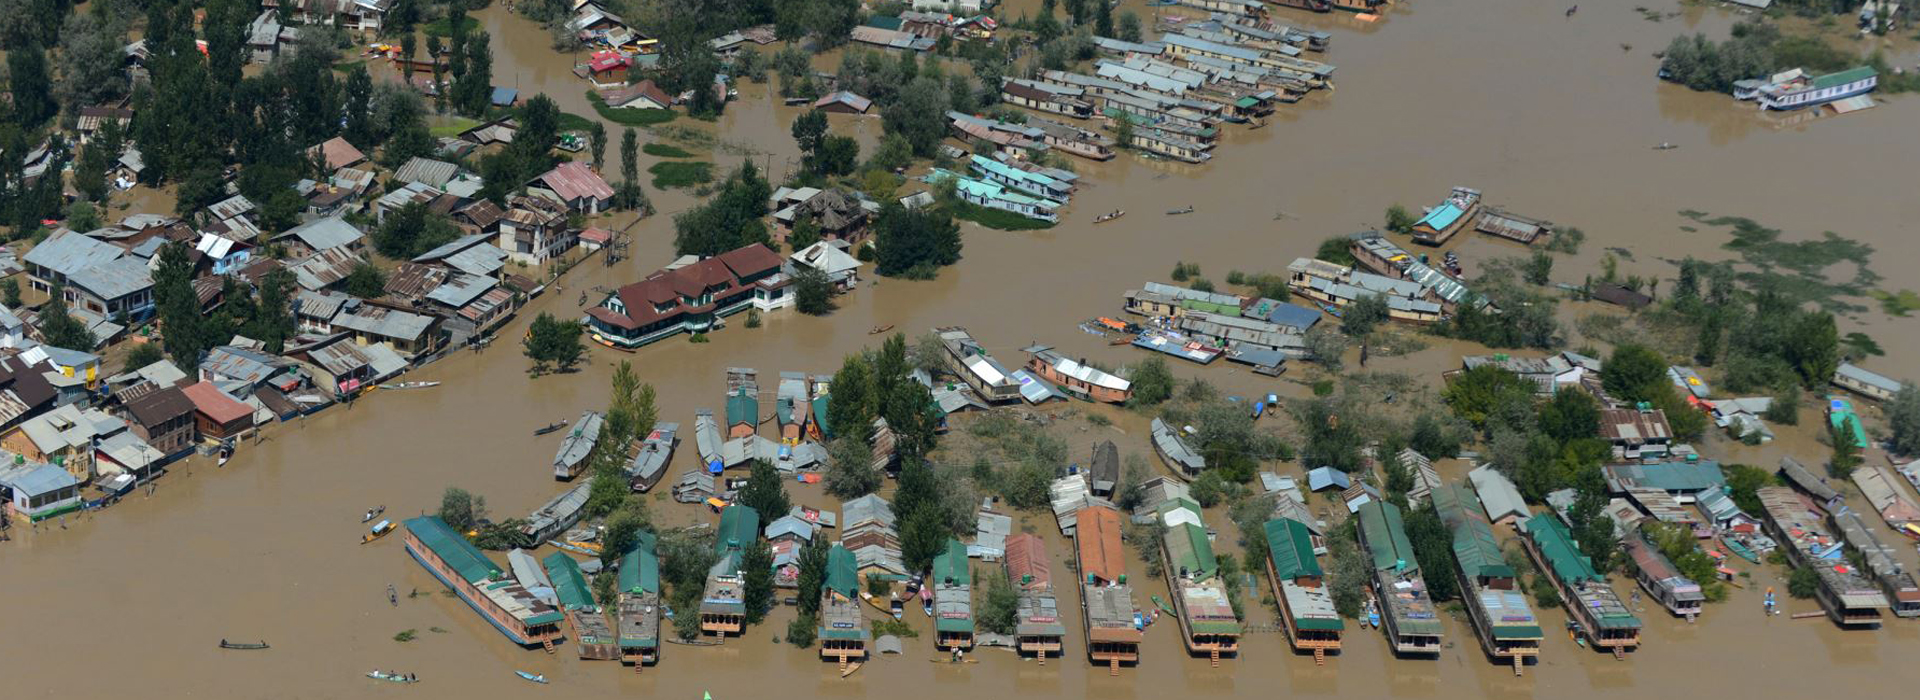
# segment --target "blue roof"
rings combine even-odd
[[[496,86],[492,88],[491,99],[491,104],[499,106],[504,106],[511,105],[516,102],[518,93],[517,89]]]
[[[1437,231],[1442,231],[1452,226],[1465,212],[1450,201],[1431,210],[1414,225],[1426,225]]]
[[[1278,325],[1294,327],[1304,331],[1310,328],[1320,320],[1321,316],[1319,311],[1301,306],[1288,303],[1282,303],[1275,306],[1268,315],[1267,320]]]
[[[1336,487],[1344,490],[1350,487],[1351,483],[1349,475],[1345,472],[1331,467],[1319,467],[1308,472],[1309,491],[1317,491],[1331,487]]]
[[[0,481],[11,488],[31,496],[55,492],[61,489],[77,486],[79,482],[64,469],[43,463],[23,466],[0,472]]]

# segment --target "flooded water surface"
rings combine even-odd
[[[1874,267],[1898,285],[1901,271],[1920,267],[1909,164],[1920,160],[1920,100],[1898,96],[1867,112],[1785,126],[1729,99],[1656,82],[1654,52],[1680,30],[1723,33],[1733,19],[1715,9],[1650,23],[1624,5],[1592,5],[1568,19],[1562,5],[1518,0],[1404,2],[1376,27],[1341,17],[1279,16],[1333,32],[1338,90],[1316,94],[1255,133],[1232,127],[1211,164],[1199,167],[1123,159],[1078,167],[1086,184],[1059,228],[1020,234],[967,227],[964,260],[932,282],[868,282],[825,319],[777,313],[760,329],[726,328],[702,346],[675,338],[627,356],[596,348],[579,373],[533,378],[513,342],[450,357],[408,377],[445,382],[439,389],[385,393],[273,429],[221,470],[201,460],[176,467],[153,495],[0,542],[0,671],[11,697],[524,697],[615,693],[662,698],[881,697],[963,698],[1033,696],[1126,698],[1334,696],[1448,699],[1835,695],[1887,697],[1920,681],[1920,625],[1896,619],[1879,631],[1841,633],[1826,621],[1763,617],[1757,587],[1782,586],[1769,567],[1694,624],[1648,612],[1644,646],[1623,662],[1589,652],[1558,633],[1564,612],[1540,611],[1549,633],[1540,663],[1520,678],[1483,657],[1462,620],[1449,621],[1450,647],[1436,660],[1393,660],[1378,633],[1349,627],[1345,652],[1322,667],[1289,651],[1281,634],[1253,634],[1219,669],[1181,655],[1175,624],[1150,627],[1143,663],[1114,677],[1083,662],[1075,591],[1061,593],[1070,621],[1066,657],[1040,665],[984,649],[975,665],[936,664],[928,633],[844,680],[814,654],[771,642],[792,615],[790,607],[721,648],[666,646],[660,666],[644,671],[515,648],[405,555],[398,537],[360,546],[360,513],[377,504],[401,518],[435,509],[447,485],[484,494],[496,519],[521,515],[558,493],[549,465],[558,436],[530,438],[532,428],[605,406],[611,363],[630,358],[658,391],[662,417],[690,427],[695,409],[720,407],[726,366],[830,373],[882,323],[915,335],[934,325],[962,325],[1005,360],[1034,340],[1116,366],[1138,357],[1075,329],[1087,317],[1118,312],[1123,291],[1166,276],[1176,260],[1195,262],[1217,283],[1231,270],[1277,271],[1330,235],[1375,226],[1388,203],[1431,204],[1457,184],[1484,190],[1488,202],[1586,230],[1587,249],[1556,266],[1555,281],[1578,283],[1614,245],[1638,253],[1620,272],[1671,276],[1671,258],[1724,258],[1725,231],[1682,232],[1681,209],[1751,217],[1798,237],[1830,230],[1875,245]],[[494,35],[497,81],[554,96],[567,111],[591,115],[568,57],[550,52],[546,33],[496,7],[480,14]],[[637,225],[633,258],[610,268],[590,258],[501,333],[512,339],[538,311],[577,314],[578,289],[629,283],[671,259],[672,223],[663,215]],[[777,173],[796,155],[786,128],[794,112],[751,84],[717,125],[723,139],[754,146]],[[1889,352],[1872,364],[1897,376],[1920,364],[1920,325],[1874,313],[1843,320],[1841,331],[1865,330]],[[1243,395],[1299,392],[1295,382],[1191,365],[1174,368]],[[1436,342],[1434,350],[1374,365],[1431,374],[1456,362],[1459,348]],[[1068,580],[1069,549],[1047,515],[1025,519],[1048,538],[1056,580]],[[1464,235],[1456,247],[1467,261],[1525,253],[1517,247]],[[1148,450],[1138,418],[1120,419],[1111,435],[1125,453]],[[656,498],[655,521],[687,524],[711,515]],[[423,685],[399,688],[362,677],[375,667],[419,674]],[[836,120],[835,129],[877,139],[878,118]],[[649,192],[666,213],[692,205],[690,194]],[[219,639],[269,641],[268,651],[221,651]],[[546,674],[556,687],[539,688],[513,677],[514,669]],[[794,488],[796,501],[832,505],[815,487]],[[1131,215],[1094,229],[1091,216],[1117,208]],[[671,472],[692,465],[690,434]],[[1140,595],[1165,592],[1164,583],[1140,580]],[[1739,453],[1764,465],[1779,449]],[[1190,205],[1194,214],[1168,219],[1161,211]],[[1814,609],[1810,601],[1788,601],[1789,613]],[[1092,435],[1073,439],[1078,460]],[[1249,604],[1254,623],[1273,614]]]

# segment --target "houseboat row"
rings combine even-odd
[[[421,516],[404,521],[403,543],[410,556],[484,619],[514,643],[526,647],[552,648],[562,637],[560,625],[565,616],[555,606],[540,599],[510,577],[465,538],[436,516]]]
[[[1768,486],[1757,490],[1770,533],[1785,551],[1790,562],[1796,566],[1810,569],[1817,574],[1819,582],[1815,597],[1830,619],[1844,628],[1870,628],[1879,626],[1890,604],[1882,589],[1867,578],[1846,559],[1844,543],[1829,533],[1814,514],[1814,505],[1788,487]]]
[[[1658,603],[1672,615],[1694,621],[1702,611],[1705,598],[1700,584],[1681,574],[1675,565],[1638,532],[1631,532],[1622,537],[1622,546],[1633,566],[1638,584]]]
[[[1165,501],[1158,509],[1157,516],[1163,526],[1162,549],[1164,570],[1168,580],[1174,613],[1180,625],[1183,645],[1189,655],[1206,656],[1215,667],[1222,658],[1236,656],[1242,628],[1231,604],[1200,506],[1190,499],[1182,497]]]
[[[1076,510],[1074,537],[1076,568],[1080,578],[1083,629],[1089,662],[1107,666],[1110,674],[1117,675],[1120,666],[1137,664],[1140,659],[1140,646],[1144,635],[1137,617],[1133,591],[1127,581],[1126,562],[1130,554],[1122,541],[1122,517],[1118,510],[1105,506],[1087,506]]]
[[[1443,628],[1405,529],[1403,516],[1398,506],[1379,500],[1370,500],[1357,511],[1360,522],[1357,535],[1370,556],[1373,572],[1372,591],[1381,611],[1381,624],[1395,653],[1401,655],[1436,656],[1442,648]]]
[[[1434,488],[1429,497],[1432,506],[1451,534],[1458,578],[1470,624],[1484,652],[1494,659],[1511,663],[1516,675],[1520,675],[1527,661],[1538,657],[1545,634],[1519,586],[1518,574],[1507,563],[1478,496],[1463,482]]]

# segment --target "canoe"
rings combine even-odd
[[[438,381],[408,381],[410,382],[389,383],[378,385],[383,389],[394,390],[437,387],[442,383]]]
[[[874,326],[869,332],[870,335],[875,335],[884,333],[894,328],[894,325],[890,324]]]
[[[1252,413],[1252,417],[1256,419],[1261,418],[1265,410],[1267,404],[1263,401],[1256,401]]]
[[[1151,600],[1160,610],[1169,615],[1177,615],[1178,613],[1158,595],[1151,595]]]
[[[378,517],[384,513],[384,504],[366,512],[363,518],[363,523],[371,522],[374,518]]]
[[[1759,563],[1759,557],[1748,547],[1734,539],[1730,538],[1722,538],[1721,541],[1734,554],[1752,563]]]
[[[860,669],[864,665],[864,661],[854,661],[849,663],[847,667],[841,671],[840,677],[844,678],[849,676]]]
[[[370,543],[392,532],[395,528],[390,520],[383,519],[379,523],[375,524],[367,534],[363,535],[362,544]]]
[[[556,423],[551,424],[545,427],[534,430],[534,435],[539,436],[556,432],[567,426],[568,420],[563,420]]]
[[[524,671],[516,670],[515,674],[524,679],[535,683],[544,684],[548,682],[543,675],[537,675]]]
[[[403,674],[385,672],[376,670],[366,674],[367,677],[377,680],[398,683],[413,683],[418,682],[417,679],[409,678]]]
[[[1110,213],[1097,216],[1093,222],[1094,224],[1104,223],[1121,217],[1125,215],[1125,210],[1120,210]]]
[[[249,643],[231,642],[223,638],[219,644],[220,648],[242,650],[258,650],[270,648],[268,644],[263,641],[256,643]]]
[[[1190,205],[1180,209],[1167,210],[1167,215],[1179,215],[1191,213],[1194,211],[1194,207]]]

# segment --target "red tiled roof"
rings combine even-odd
[[[577,237],[582,243],[589,243],[604,244],[610,240],[612,232],[603,228],[594,227],[583,230]]]
[[[1021,533],[1008,537],[1005,541],[1005,565],[1008,572],[1015,580],[1016,587],[1026,589],[1043,589],[1050,588],[1050,565],[1044,542],[1041,538],[1031,534]],[[1031,576],[1031,580],[1024,579]]]
[[[775,253],[764,245],[755,244],[720,254],[717,258],[731,270],[736,277],[745,277],[779,268],[782,264],[781,258]]]
[[[649,79],[628,86],[601,91],[602,98],[609,106],[623,107],[643,97],[662,108],[670,107],[673,99],[653,81]]]
[[[624,328],[636,328],[675,314],[703,311],[706,305],[678,305],[663,313],[655,311],[655,307],[685,298],[698,298],[711,289],[716,297],[724,296],[741,287],[740,278],[778,268],[781,263],[779,257],[763,245],[755,244],[674,270],[656,272],[639,282],[621,287],[616,293],[628,312],[623,316],[602,307],[590,308],[589,315],[607,324]]]
[[[331,170],[354,164],[365,159],[364,154],[343,138],[335,137],[315,147],[324,155],[327,167]]]
[[[202,381],[181,389],[193,403],[196,410],[219,424],[228,424],[251,416],[253,410],[230,397],[208,382]]]

